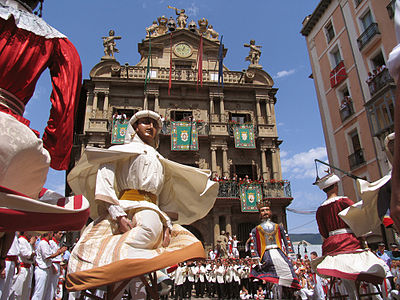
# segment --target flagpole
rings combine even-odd
[[[360,179],[364,179],[362,178],[357,176],[350,173],[339,168],[327,163],[322,161],[318,159],[314,159],[316,165],[317,161],[318,162],[330,167],[339,171],[350,177],[355,180]],[[319,179],[318,174],[318,168],[317,171],[317,176]],[[317,164],[316,167],[317,169]]]

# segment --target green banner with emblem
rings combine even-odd
[[[235,148],[245,148],[252,149],[256,148],[255,141],[254,129],[253,124],[238,124],[233,127],[235,144]]]
[[[129,122],[122,121],[117,119],[114,119],[113,121],[112,128],[112,132],[111,143],[114,144],[123,144],[124,142],[127,129]]]
[[[176,122],[171,122],[171,150],[178,151],[189,151],[187,150],[195,151],[199,150],[198,138],[198,134],[196,124],[196,122],[190,122],[178,121]]]
[[[241,184],[240,187],[240,191],[241,211],[244,212],[258,212],[257,203],[261,202],[263,198],[261,185],[259,184]]]

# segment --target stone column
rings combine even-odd
[[[214,114],[214,100],[212,96],[210,98],[210,115]]]
[[[108,113],[109,99],[109,94],[107,91],[105,94],[103,108],[103,118],[107,118]]]
[[[276,124],[276,118],[275,114],[274,101],[273,99],[270,99],[271,111],[271,119],[273,124]]]
[[[225,114],[224,105],[224,98],[222,95],[220,98],[220,117],[221,115],[220,120],[222,122],[226,122]]]
[[[146,92],[144,95],[143,109],[146,110],[148,109],[148,95]]]
[[[279,176],[279,165],[278,167],[279,161],[277,159],[277,153],[276,149],[271,149],[272,160],[272,178],[275,179],[280,179]]]
[[[217,173],[217,167],[216,152],[217,148],[215,147],[211,147],[211,170],[213,175]]]
[[[265,148],[261,148],[261,158],[262,176],[263,180],[267,180],[269,179],[269,175],[267,165],[266,154],[266,150]]]
[[[98,101],[98,92],[94,92],[94,95],[92,107],[92,118],[95,118],[96,116]]]
[[[223,176],[227,176],[225,177],[229,178],[229,171],[228,158],[227,153],[228,149],[227,147],[223,147],[222,149],[223,153],[222,151],[223,157]]]
[[[257,120],[258,124],[262,124],[263,122],[261,112],[260,103],[260,99],[258,98],[256,98],[256,110]]]
[[[219,237],[220,233],[219,216],[214,214],[213,216],[214,228],[214,247],[217,243],[217,238]]]
[[[276,164],[277,174],[278,178],[276,179],[282,179],[281,160],[280,162],[280,149],[278,148],[276,148],[275,151]]]
[[[225,231],[230,233],[231,236],[233,236],[232,231],[231,220],[231,216],[232,215],[228,214],[226,216],[226,226]]]
[[[271,124],[271,119],[272,121],[271,114],[270,103],[268,99],[267,98],[265,102],[266,108],[266,122],[267,124]]]
[[[154,104],[154,108],[155,112],[159,113],[157,112],[159,112],[159,107],[160,109],[159,104],[159,96],[157,93],[155,96]]]

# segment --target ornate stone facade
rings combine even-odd
[[[159,152],[166,157],[177,162],[211,170],[214,176],[232,178],[234,173],[243,178],[247,175],[251,180],[264,180],[264,198],[271,198],[273,212],[279,221],[286,225],[286,216],[285,209],[292,201],[289,182],[283,184],[274,184],[282,179],[279,150],[280,141],[277,133],[274,107],[277,100],[275,96],[277,91],[270,75],[264,71],[255,59],[246,71],[231,71],[224,66],[223,70],[224,86],[218,85],[218,56],[220,45],[217,34],[204,18],[198,21],[201,29],[197,29],[194,21],[190,22],[187,29],[183,11],[177,9],[178,26],[167,33],[163,25],[167,19],[163,17],[146,29],[147,37],[137,45],[142,59],[135,65],[121,65],[116,59],[104,58],[90,71],[90,79],[84,81],[80,108],[76,125],[74,162],[79,159],[82,149],[86,146],[109,147],[111,143],[111,127],[113,115],[125,115],[128,120],[137,110],[148,109],[156,111],[165,119],[163,128],[161,132]],[[230,181],[222,181],[220,188],[220,193],[215,205],[206,218],[188,226],[207,246],[212,245],[222,229],[236,235],[240,241],[245,242],[252,227],[258,223],[258,213],[241,213],[238,185]],[[171,151],[170,120],[178,121],[190,117],[198,123],[199,151]],[[237,149],[234,142],[232,124],[245,122],[254,125],[256,141],[256,149]],[[203,86],[197,85],[197,63],[200,35],[203,35]],[[144,90],[149,54],[151,63],[148,75],[149,79]],[[171,89],[169,90],[170,63],[172,65],[171,76]],[[228,50],[222,47],[223,57]]]

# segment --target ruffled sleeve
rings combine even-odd
[[[79,56],[75,48],[68,39],[58,39],[54,46],[54,52],[49,65],[53,89],[51,97],[52,106],[49,119],[43,137],[44,146],[49,152],[51,156],[51,167],[57,170],[64,170],[68,169],[73,141],[74,118],[79,99],[82,80],[81,63]]]

